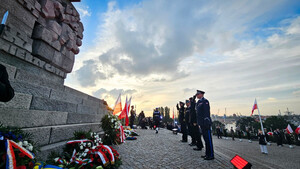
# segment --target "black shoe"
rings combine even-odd
[[[205,157],[204,160],[213,160],[215,158],[213,157]]]
[[[192,143],[188,145],[192,146],[196,146],[196,144]]]
[[[202,156],[200,157],[202,158],[206,158],[206,155]]]
[[[182,140],[180,141],[182,142],[186,142],[188,141]]]
[[[156,134],[158,134],[158,131],[156,131]]]
[[[202,151],[202,148],[193,148],[193,150],[198,151]]]

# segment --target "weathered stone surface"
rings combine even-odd
[[[33,141],[35,141],[39,147],[40,146],[41,146],[49,144],[50,135],[51,129],[51,127],[40,127],[36,128],[26,128],[22,130],[24,131],[32,134]]]
[[[26,71],[22,69],[18,69],[16,74],[16,78],[15,79],[19,81],[31,84],[38,85],[51,88],[55,88],[56,90],[63,89],[63,85],[62,87],[63,82],[58,79],[55,79],[55,75],[51,75],[54,77],[50,77],[52,76],[50,75],[42,71],[41,70],[39,75],[34,73],[35,72]]]
[[[44,126],[50,126],[66,124],[67,120],[68,114],[67,112],[44,111],[38,110],[28,110],[12,108],[1,108],[0,111],[0,120],[4,125],[11,126],[15,126],[23,128],[28,128]]]
[[[100,105],[101,104],[102,104],[100,99],[97,100],[83,99],[83,103],[81,103],[85,106],[92,107],[99,107]]]
[[[50,46],[45,43],[45,42],[37,40],[36,39],[33,43],[33,53],[34,55],[38,55],[38,56],[46,61],[51,62],[52,62],[54,55],[55,50]]]
[[[74,104],[66,102],[50,99],[38,97],[33,97],[31,106],[30,108],[34,110],[38,110],[53,111],[73,112],[76,112],[76,104]]]
[[[65,86],[64,89],[65,92],[68,93],[69,93],[83,99],[87,99],[88,97],[88,95],[75,89],[71,88],[67,86]]]
[[[11,86],[14,88],[15,92],[23,93],[28,94],[35,96],[42,97],[48,97],[49,99],[51,89],[49,88],[37,85],[25,83],[19,82],[11,81]]]
[[[15,94],[14,98],[10,101],[5,103],[1,102],[0,103],[0,108],[8,108],[25,109],[29,109],[32,98],[32,95],[31,95],[20,93],[15,92]]]
[[[86,106],[79,104],[77,107],[77,111],[76,111],[77,113],[86,114],[97,114],[99,112],[99,108],[98,107],[94,107]]]
[[[49,154],[54,151],[55,152],[62,153],[64,147],[66,143],[65,141],[62,142],[56,143],[44,146],[39,149],[42,151],[37,154],[37,158],[41,159],[42,160],[46,161]]]
[[[68,117],[67,122],[68,124],[72,124],[77,123],[75,124],[82,123],[93,123],[97,122],[99,123],[104,114],[95,114],[97,115],[87,114],[72,113],[68,113]]]
[[[9,78],[10,79],[14,79],[16,72],[16,67],[6,64],[2,62],[0,62],[0,64],[4,65],[6,68]]]
[[[81,104],[82,102],[82,98],[80,98],[74,95],[67,92],[58,91],[56,90],[52,90],[51,92],[50,99],[62,101],[71,103],[76,104]]]
[[[50,42],[51,44],[52,40],[52,37],[51,32],[42,25],[37,25],[34,30],[33,35],[32,37],[36,39],[42,40],[48,43]]]
[[[48,28],[49,28],[59,35],[62,33],[62,28],[56,21],[52,20],[51,19],[48,23]]]
[[[68,140],[69,138],[73,137],[74,130],[75,131],[87,131],[91,130],[97,132],[101,130],[99,125],[101,124],[99,123],[88,123],[86,124],[74,124],[68,125],[56,126],[52,127],[51,137],[50,139],[50,143],[54,143],[59,142],[64,140]]]
[[[53,1],[49,0],[42,0],[40,1],[42,14],[45,18],[53,19],[55,18],[55,14]]]

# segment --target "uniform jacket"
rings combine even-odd
[[[4,66],[0,64],[0,101],[3,102],[7,102],[11,100],[14,96],[14,91],[9,82],[8,78],[8,74],[5,67]]]
[[[153,114],[153,120],[156,121],[160,121],[160,112],[158,111],[154,111]]]
[[[190,112],[189,117],[190,115],[189,119],[189,123],[194,124],[192,123],[197,123],[197,116],[195,108],[196,102],[195,104],[195,100],[193,100],[189,103],[191,103],[190,110]]]
[[[180,124],[185,123],[185,118],[184,113],[185,109],[184,111],[185,108],[184,107],[180,107],[180,109],[177,105],[177,110],[179,110],[179,118],[178,116],[179,122]]]
[[[187,107],[185,110],[185,121],[188,125],[190,122],[189,123],[190,119],[189,121],[190,115],[191,107]]]
[[[203,98],[201,99],[199,99],[196,105],[197,115],[197,121],[198,125],[205,127],[210,127],[212,123],[212,121],[210,115],[210,108],[209,101],[207,99]]]

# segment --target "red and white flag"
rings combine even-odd
[[[289,124],[288,125],[286,129],[288,133],[289,134],[293,133],[293,130]]]
[[[122,111],[121,96],[121,94],[119,94],[119,96],[117,100],[116,101],[114,108],[113,115],[114,115]]]
[[[126,95],[126,100],[124,108],[119,116],[119,119],[122,119],[126,117],[126,115],[127,111],[126,113],[127,108],[127,104],[128,100],[127,101],[127,97]]]
[[[295,132],[296,134],[300,134],[300,125],[296,128]]]
[[[252,109],[251,117],[252,116],[255,109],[258,109],[257,103],[256,98]]]
[[[175,119],[175,115],[174,108],[173,109],[173,115],[172,119]]]
[[[132,97],[131,96],[127,104],[127,110],[126,115],[125,126],[129,126],[129,114],[131,102]]]

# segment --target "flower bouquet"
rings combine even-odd
[[[31,140],[32,139],[32,135],[23,131],[19,128],[15,127],[7,127],[0,124],[0,168],[4,168],[4,164],[7,168],[11,167],[19,169],[33,168],[35,160],[34,158],[34,154],[39,151],[38,146],[37,148],[36,143]]]
[[[120,144],[124,142],[125,138],[125,136],[123,128],[120,121],[117,116],[110,114],[108,114],[104,116],[101,121],[101,126],[105,133],[103,140],[103,143],[107,145],[118,144]]]
[[[110,146],[104,145],[101,138],[100,138],[99,134],[89,131],[90,132],[79,131],[74,133],[74,137],[73,140],[68,141],[66,146],[62,154],[60,155],[56,153],[51,153],[47,161],[47,164],[55,165],[61,168],[76,169],[92,169],[113,168],[117,168],[123,163],[119,157],[119,153],[114,149]],[[41,162],[39,165],[43,165]]]

